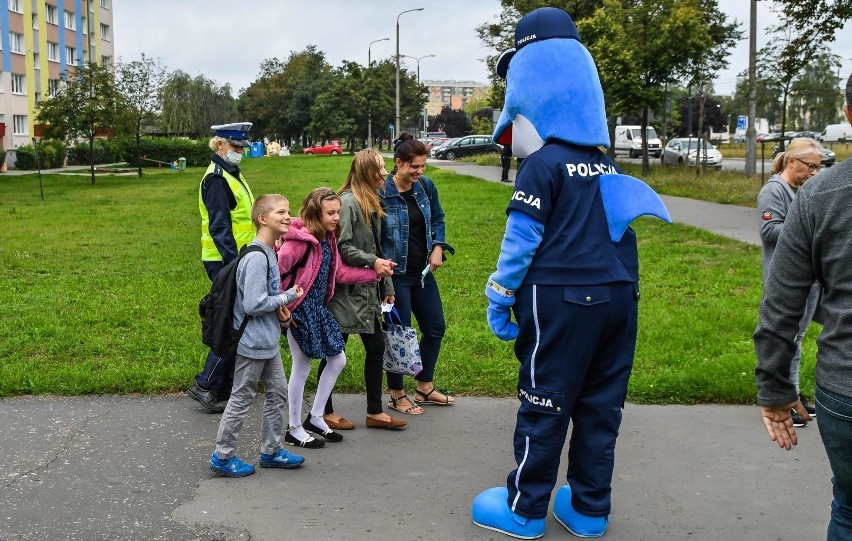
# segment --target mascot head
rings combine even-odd
[[[608,147],[610,143],[606,120],[603,94],[596,67],[589,53],[582,44],[575,24],[567,13],[558,8],[547,7],[533,10],[519,20],[515,33],[515,48],[503,53],[499,59],[496,69],[499,76],[506,79],[505,103],[493,135],[495,141],[501,144],[511,144],[515,156],[526,157],[552,139],[560,140],[579,145]]]

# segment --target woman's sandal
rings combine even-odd
[[[387,405],[390,408],[404,414],[414,415],[418,415],[424,413],[421,408],[414,403],[404,394],[403,396],[397,397],[390,396],[390,400]],[[404,399],[413,405],[406,407],[397,405]],[[419,408],[422,411],[415,411]]]
[[[447,391],[438,390],[434,388],[427,393],[424,393],[418,390],[415,390],[414,403],[419,404],[428,404],[446,406],[454,404],[454,399],[452,402],[450,399],[452,395]],[[430,399],[429,396],[436,391],[439,393],[444,395],[445,399],[441,400]],[[423,398],[418,399],[418,395]]]

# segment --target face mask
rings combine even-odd
[[[232,151],[228,149],[225,159],[233,165],[237,167],[240,163],[242,158],[242,153]]]

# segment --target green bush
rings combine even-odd
[[[16,148],[16,157],[15,168],[19,170],[36,170],[36,163],[35,148],[31,145],[24,145]]]
[[[181,138],[146,138],[141,139],[140,155],[148,159],[163,162],[173,163],[181,157],[185,158],[187,167],[205,167],[209,165],[211,152],[207,140],[192,140]],[[138,158],[135,140],[128,140],[124,148],[122,159],[132,166],[138,166]],[[148,167],[157,167],[157,162],[142,160],[142,165]]]
[[[48,140],[39,143],[39,149],[42,154],[40,157],[42,167],[47,168],[59,168],[63,167],[67,152],[67,148],[61,141],[55,140]],[[52,153],[52,157],[48,160],[48,148]]]
[[[118,138],[113,139],[98,139],[94,141],[93,158],[87,141],[74,147],[68,149],[68,165],[84,165],[114,163],[124,161],[124,154],[128,143],[128,139]]]
[[[303,148],[300,144],[296,143],[294,143],[289,149],[290,153],[293,154],[302,154],[304,149]]]

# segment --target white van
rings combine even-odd
[[[847,141],[852,142],[852,126],[848,123],[844,123],[840,124],[831,124],[826,126],[822,133],[818,136],[818,140],[824,143],[845,142]]]
[[[641,156],[642,152],[642,147],[641,126],[635,125],[621,125],[615,127],[614,144],[614,149],[617,154],[628,154],[630,158],[635,158]],[[662,147],[661,142],[656,133],[653,127],[649,126],[646,131],[647,135],[648,155],[657,158],[661,157]]]

